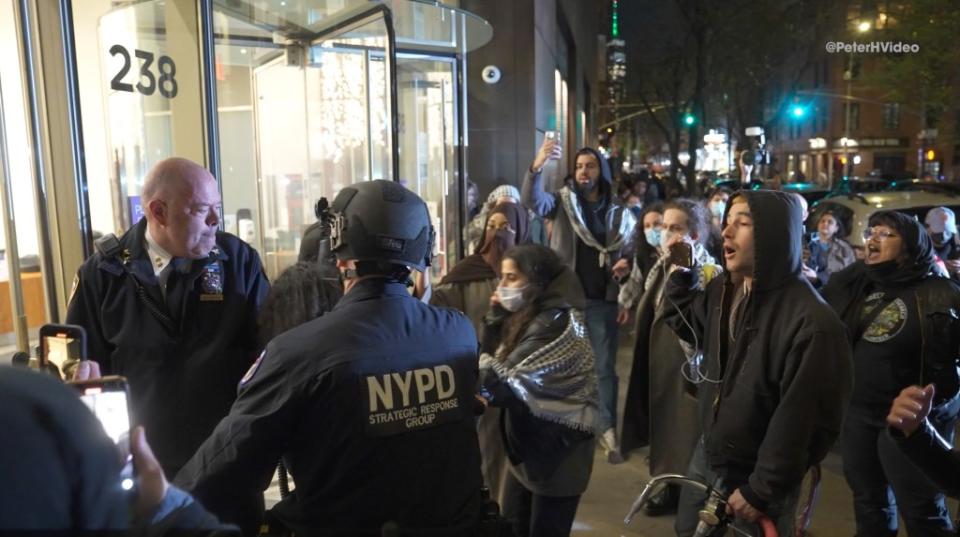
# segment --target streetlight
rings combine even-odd
[[[860,33],[864,33],[868,32],[871,28],[871,23],[867,21],[862,21],[858,24],[857,28]]]

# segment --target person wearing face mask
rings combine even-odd
[[[960,310],[960,286],[938,275],[932,241],[919,222],[907,214],[883,210],[871,216],[865,233],[866,258],[833,275],[822,293],[845,323],[854,353],[854,391],[840,441],[845,477],[853,493],[857,535],[894,536],[898,531],[898,512],[910,535],[940,536],[953,535],[953,525],[941,491],[917,470],[884,432],[890,403],[904,387],[934,385],[935,393],[929,420],[941,436],[951,441],[960,406],[960,324],[955,313]]]
[[[489,297],[496,291],[503,254],[513,246],[527,242],[527,229],[526,209],[514,203],[499,203],[488,213],[485,234],[477,252],[456,264],[434,289],[430,301],[431,305],[453,308],[464,313],[474,326],[477,334],[481,332],[484,316],[489,309]],[[484,480],[492,499],[500,501],[503,481],[507,470],[506,458],[499,432],[500,408],[490,408],[478,419],[478,434],[480,442]]]
[[[710,255],[718,260],[722,255],[722,243],[723,241],[721,236],[722,220],[729,199],[732,194],[731,190],[725,187],[718,187],[711,192],[707,199],[706,205],[710,215],[710,224],[709,235],[705,241],[704,245]]]
[[[933,247],[936,254],[944,264],[947,271],[954,280],[960,280],[960,234],[958,234],[956,218],[954,212],[946,207],[936,207],[927,212],[925,219],[926,228],[933,242]]]
[[[856,256],[851,245],[844,239],[845,233],[843,226],[838,218],[831,212],[825,212],[820,215],[817,225],[818,232],[808,244],[810,256],[803,269],[805,275],[815,287],[820,287],[828,283],[830,275],[856,262]]]
[[[520,192],[514,185],[504,184],[495,188],[488,196],[485,203],[481,207],[479,213],[470,220],[463,232],[468,252],[477,253],[486,234],[487,219],[492,209],[497,206],[505,203],[520,204]],[[546,227],[542,218],[532,211],[521,206],[522,210],[526,213],[528,219],[527,228],[528,241],[538,244],[547,244]]]
[[[649,416],[649,458],[651,475],[685,472],[700,432],[696,400],[696,379],[685,365],[695,356],[697,349],[681,340],[666,322],[665,313],[675,307],[664,295],[665,284],[672,265],[669,253],[672,245],[684,242],[690,245],[699,274],[698,281],[702,287],[723,271],[702,245],[709,226],[709,217],[701,203],[686,199],[676,199],[664,205],[663,228],[663,254],[648,273],[637,311],[636,338],[633,366],[624,414],[624,423],[621,445],[625,451],[638,443],[627,436],[637,428],[627,426],[635,424],[638,407],[652,409]],[[671,485],[664,488],[645,505],[647,516],[657,516],[676,511],[680,490],[678,486]],[[645,388],[647,401],[639,402],[639,396]]]
[[[560,537],[569,535],[581,495],[587,487],[592,471],[594,446],[593,439],[599,428],[598,383],[582,310],[584,299],[577,277],[552,250],[539,245],[522,245],[504,253],[499,286],[490,299],[491,309],[486,317],[481,343],[480,372],[480,395],[488,405],[504,409],[501,421],[502,441],[510,463],[503,494],[503,515],[510,522],[517,537]]]
[[[601,442],[610,463],[623,462],[616,433],[618,380],[615,367],[619,325],[625,324],[630,318],[629,309],[622,305],[618,308],[619,281],[629,276],[634,252],[634,231],[636,220],[632,213],[617,201],[607,160],[593,148],[582,148],[576,153],[574,180],[556,192],[548,193],[543,190],[542,170],[547,161],[562,157],[560,148],[554,139],[546,138],[525,177],[521,190],[522,204],[552,222],[550,246],[577,275],[587,298],[585,313],[589,336],[594,350],[600,386],[602,433]]]

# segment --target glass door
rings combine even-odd
[[[33,149],[30,142],[29,117],[26,106],[22,58],[17,27],[17,18],[13,0],[0,0],[0,184],[0,210],[0,363],[6,363],[15,350],[27,351],[31,342],[37,342],[37,328],[47,322],[46,301],[40,262],[40,241],[34,192],[36,182],[32,164]],[[20,277],[16,279],[10,276],[18,271]]]
[[[236,18],[233,12],[222,11],[215,17],[217,82],[225,227],[258,249],[271,279],[297,261],[303,231],[316,221],[314,206],[322,196],[331,201],[343,186],[371,179],[392,179],[390,111],[386,26],[379,16],[365,17],[330,38],[313,38],[305,28],[313,25],[311,11],[302,12],[302,30],[292,31],[289,24],[281,24],[276,32],[262,29],[267,21]]]
[[[458,133],[456,106],[455,63],[453,58],[407,54],[398,54],[397,61],[399,124],[400,182],[423,198],[429,209],[437,235],[437,254],[430,274],[435,281],[441,278],[456,261],[459,232],[458,201],[460,190],[457,185],[458,155],[456,148]]]

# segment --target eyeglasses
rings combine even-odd
[[[898,235],[894,233],[884,230],[875,230],[871,228],[864,229],[863,236],[865,240],[875,239],[880,242],[882,242],[892,237],[898,237]]]

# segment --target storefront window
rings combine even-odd
[[[36,328],[46,323],[44,286],[41,275],[39,238],[37,230],[36,203],[34,194],[35,182],[32,165],[32,145],[30,141],[29,118],[22,81],[23,66],[18,38],[17,21],[13,0],[0,0],[0,119],[0,164],[3,168],[0,181],[6,173],[13,207],[13,215],[0,214],[0,353],[8,357],[15,349],[14,324],[18,315],[25,315],[31,339],[36,340]],[[11,255],[11,245],[7,244],[5,224],[12,215],[16,230],[16,245],[24,310],[18,312],[11,302],[10,279],[7,256]]]
[[[153,165],[166,157],[179,156],[205,164],[205,150],[197,4],[191,0],[157,0],[118,6],[113,0],[85,0],[72,2],[88,196],[94,233],[121,233],[141,219],[140,193],[146,174]]]

